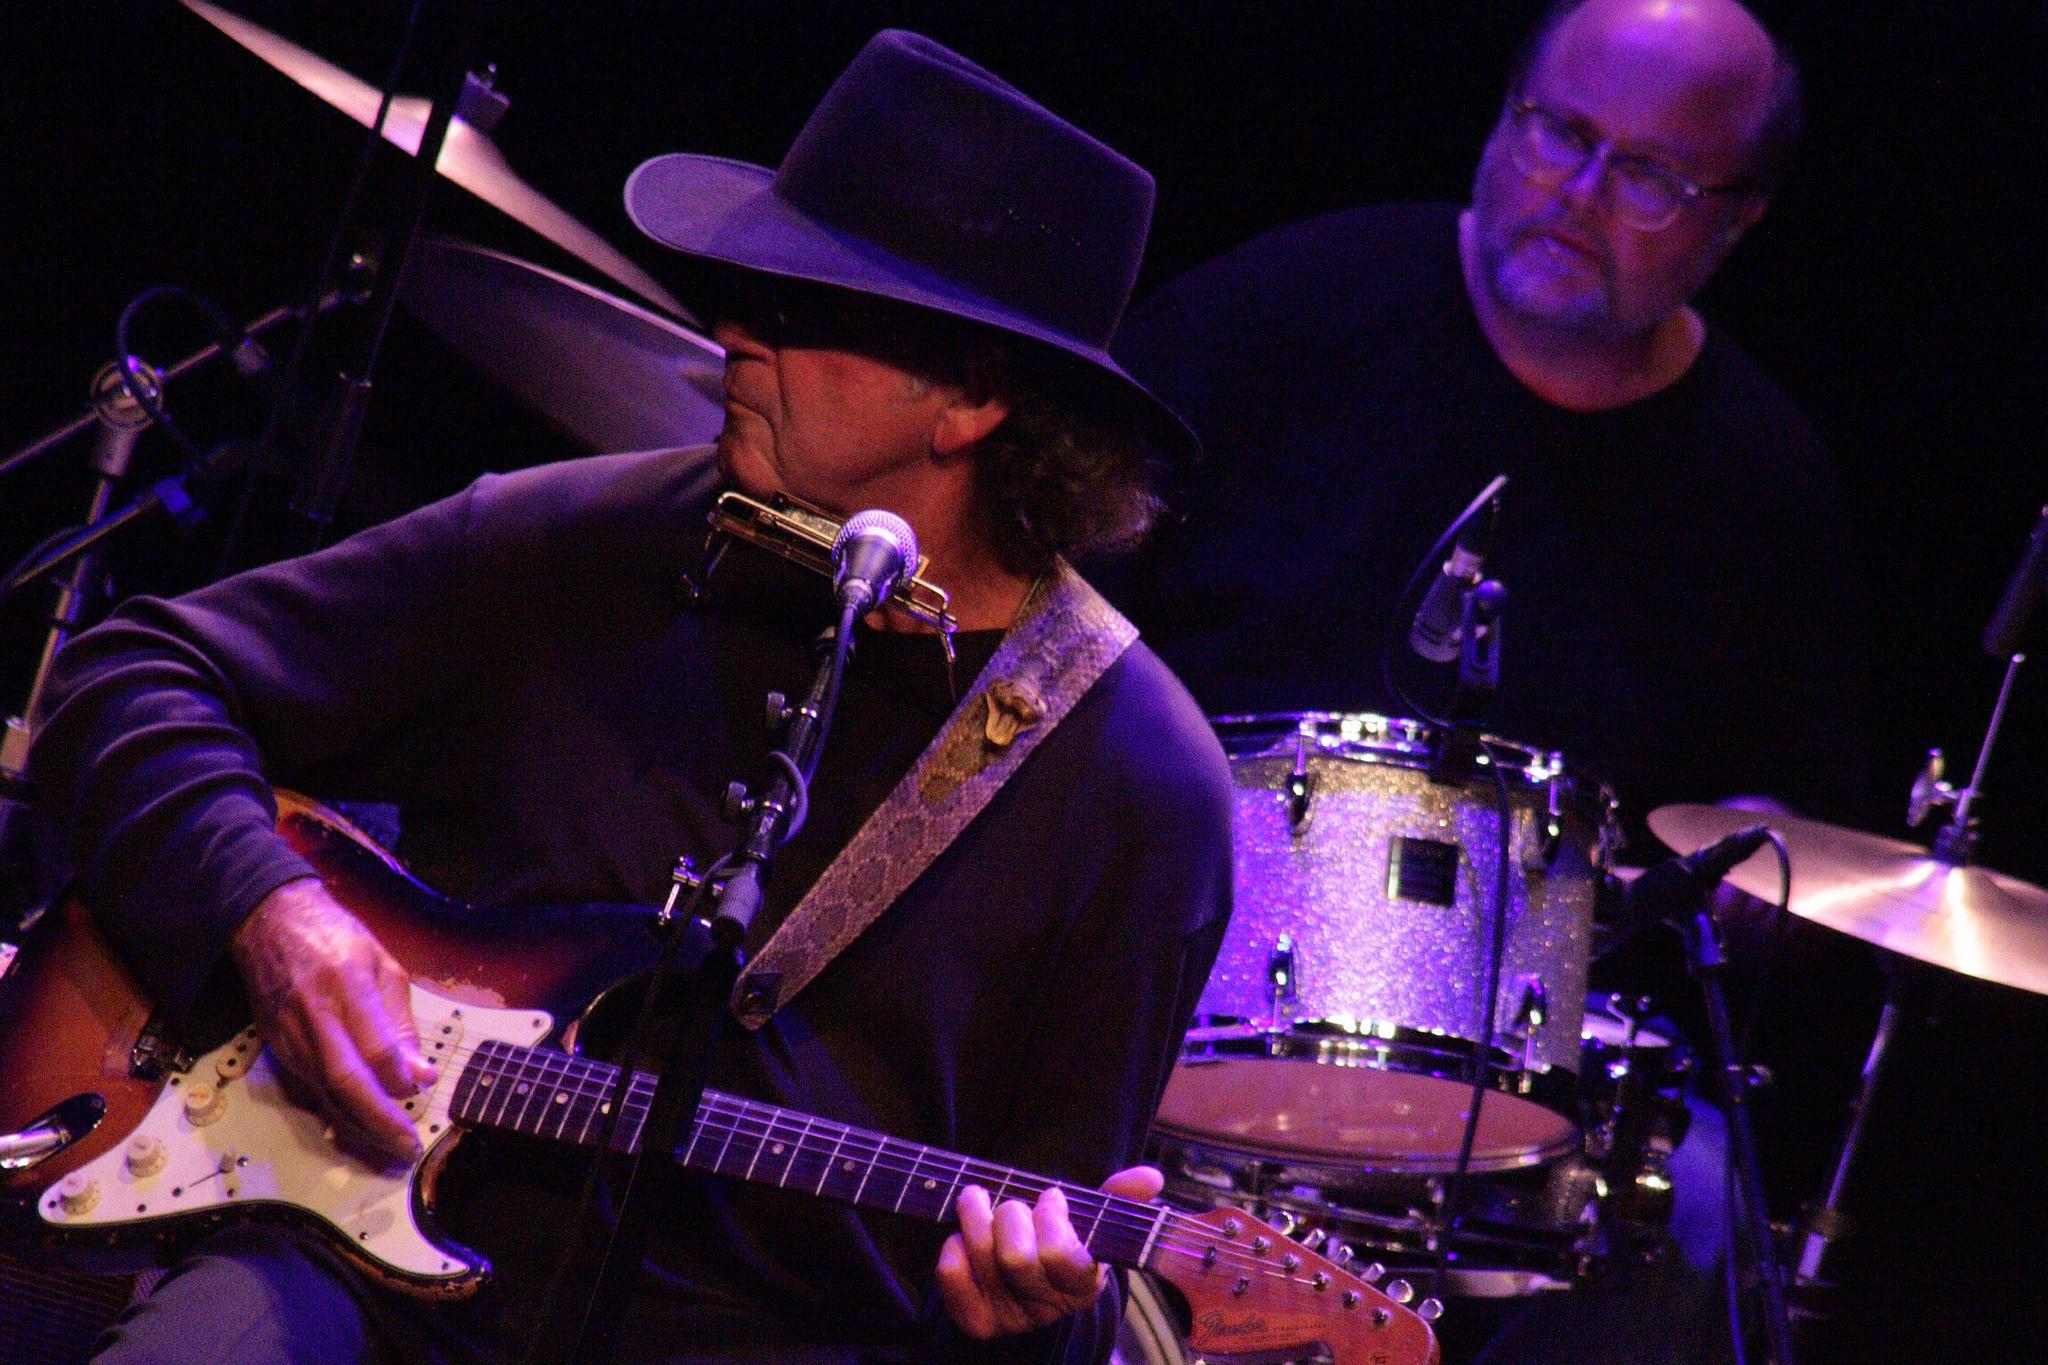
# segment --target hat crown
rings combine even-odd
[[[815,220],[1042,323],[1091,348],[1107,348],[1136,280],[1155,198],[1152,179],[1144,170],[975,64],[917,34],[888,29],[870,41],[822,99],[775,173],[774,194]]]

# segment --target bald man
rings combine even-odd
[[[1865,797],[1859,604],[1841,499],[1822,440],[1787,396],[1691,301],[1765,212],[1801,133],[1799,78],[1785,49],[1733,0],[1584,0],[1552,6],[1521,47],[1466,205],[1396,205],[1346,211],[1277,229],[1167,285],[1128,319],[1116,350],[1128,368],[1194,424],[1211,455],[1176,499],[1181,516],[1142,557],[1096,574],[1212,714],[1405,709],[1381,689],[1380,641],[1404,639],[1415,606],[1400,591],[1441,530],[1494,473],[1512,478],[1488,570],[1509,589],[1501,687],[1487,729],[1563,755],[1618,788],[1637,860],[1660,856],[1641,819],[1657,805],[1763,793],[1830,818],[1851,819]],[[1526,1315],[1484,1358],[1681,1361],[1717,1355],[1719,1180],[1712,1141],[1700,1139],[1676,1157],[1678,1244],[1656,1247],[1671,1275],[1616,1255],[1595,1274],[1601,1286]],[[1595,964],[1596,985],[1655,993],[1692,1028],[1698,1000],[1670,943],[1644,938],[1632,959]],[[1826,1064],[1765,1042],[1785,1098],[1763,1101],[1766,1144],[1799,1106],[1834,1117],[1806,1080]],[[1440,706],[1450,679],[1398,647],[1411,695]]]
[[[1491,728],[1565,753],[1618,786],[1633,823],[1658,803],[1765,792],[1816,811],[1841,812],[1864,784],[1857,601],[1838,486],[1820,436],[1787,396],[1690,302],[1764,212],[1800,136],[1800,88],[1790,56],[1733,0],[1584,0],[1549,10],[1524,44],[1474,178],[1471,206],[1398,205],[1346,211],[1277,229],[1167,285],[1133,313],[1116,343],[1120,359],[1194,423],[1211,453],[1176,499],[1182,515],[1139,560],[1102,570],[1117,597],[1212,713],[1387,708],[1376,656],[1409,572],[1462,505],[1497,472],[1512,476],[1491,570],[1512,594],[1502,686]],[[1423,671],[1415,690],[1440,698],[1440,678]]]

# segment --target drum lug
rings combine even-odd
[[[1290,934],[1282,932],[1276,939],[1268,959],[1267,974],[1271,989],[1271,1017],[1276,1027],[1282,1018],[1283,1006],[1297,1000],[1299,996],[1298,968],[1295,943]]]
[[[1296,839],[1304,837],[1313,820],[1313,803],[1317,785],[1316,775],[1308,769],[1308,736],[1298,735],[1295,760],[1287,782],[1287,808],[1290,833]]]

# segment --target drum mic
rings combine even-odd
[[[1409,636],[1410,647],[1423,658],[1438,663],[1455,662],[1461,654],[1465,597],[1481,580],[1486,556],[1490,551],[1499,514],[1498,493],[1506,481],[1503,476],[1487,488],[1460,519],[1461,526],[1452,553],[1427,591],[1414,617]],[[1491,501],[1483,525],[1473,514],[1481,503]]]
[[[1671,919],[1688,913],[1734,869],[1770,840],[1772,832],[1767,824],[1759,823],[1736,831],[1688,855],[1673,857],[1645,871],[1623,894],[1619,918],[1627,931],[1651,921]]]
[[[857,512],[842,527],[833,545],[834,588],[842,608],[860,616],[887,598],[905,572],[914,571],[920,559],[914,530],[902,517],[880,509]]]

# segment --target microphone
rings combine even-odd
[[[1985,652],[1994,658],[2005,659],[2017,653],[2031,613],[2048,580],[2048,507],[2044,509],[2021,560],[2010,579],[1993,616],[1985,628],[1981,642]]]
[[[1689,912],[1739,864],[1746,860],[1771,838],[1769,825],[1758,823],[1736,831],[1688,855],[1674,857],[1647,870],[1627,889],[1621,900],[1619,920],[1626,926],[1635,926],[1653,919],[1667,919]]]
[[[1457,661],[1463,637],[1464,598],[1481,580],[1485,558],[1492,541],[1500,503],[1495,497],[1483,527],[1470,520],[1460,532],[1452,552],[1418,607],[1409,636],[1410,647],[1420,656],[1437,664]]]
[[[842,607],[857,616],[866,613],[887,598],[897,582],[905,573],[914,573],[920,558],[915,533],[906,520],[890,512],[877,509],[855,513],[841,528],[832,546],[835,592]]]

